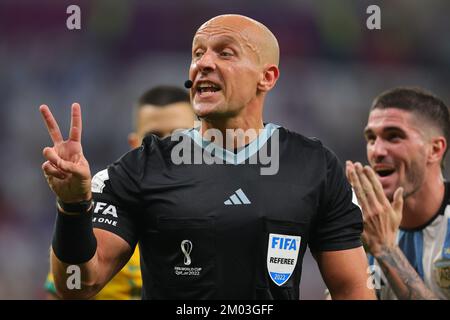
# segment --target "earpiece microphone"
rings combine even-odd
[[[188,80],[184,82],[184,86],[186,89],[190,89],[193,85],[193,81],[189,80]]]

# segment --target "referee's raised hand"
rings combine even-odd
[[[82,124],[81,110],[79,103],[73,103],[71,111],[71,123],[69,136],[67,140],[64,140],[58,125],[49,108],[47,105],[41,105],[40,110],[53,143],[53,147],[44,147],[43,154],[47,160],[42,164],[42,169],[50,187],[59,199],[66,203],[71,203],[90,200],[92,196],[91,191],[91,176],[89,164],[83,154],[81,142]]]

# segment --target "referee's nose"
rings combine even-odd
[[[207,50],[196,62],[196,67],[198,71],[204,75],[206,75],[216,69],[216,65],[214,59],[214,54],[210,51],[212,50]]]

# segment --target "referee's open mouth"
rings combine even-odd
[[[203,98],[209,97],[222,90],[221,86],[216,83],[213,82],[208,80],[199,80],[195,85],[195,94],[198,95]]]

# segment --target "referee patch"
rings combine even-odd
[[[286,283],[294,271],[297,263],[298,254],[300,249],[301,237],[299,236],[283,235],[270,233],[269,236],[268,246],[267,265],[269,275],[273,282],[279,286],[281,286]]]

